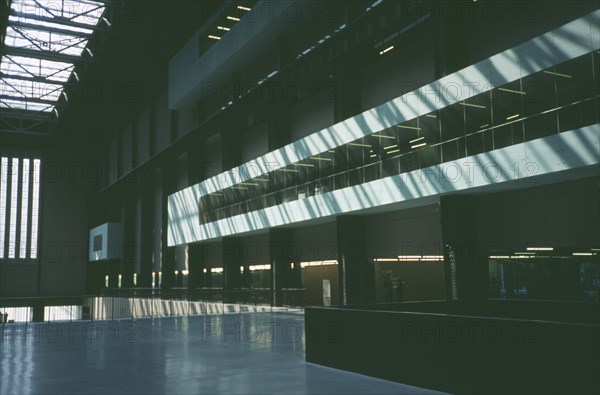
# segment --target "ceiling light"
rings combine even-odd
[[[373,147],[372,146],[368,144],[356,143],[348,143],[349,146],[366,147],[369,148]]]
[[[525,92],[504,88],[497,88],[501,91],[503,91],[513,93],[524,95],[525,95]]]
[[[396,138],[397,137],[385,135],[379,134],[372,134],[372,136],[377,137],[391,139],[395,140]]]
[[[565,74],[549,71],[544,70],[543,72],[547,74],[561,77],[568,78],[572,78],[572,76]]]
[[[398,262],[398,259],[396,258],[375,258],[374,261],[377,262]]]
[[[230,28],[221,26],[217,26],[217,27],[219,30],[230,31]]]
[[[313,160],[324,161],[332,161],[332,159],[331,158],[315,157],[314,157],[309,158]]]
[[[370,155],[370,158],[376,158],[377,156],[377,154],[374,154]]]
[[[260,185],[258,183],[250,182],[242,182],[238,185],[251,186],[256,186]]]
[[[421,128],[420,127],[416,127],[403,125],[397,125],[398,128],[402,128],[416,130],[421,130]]]
[[[386,152],[386,154],[390,154],[400,152],[400,149],[394,149],[396,150],[391,150]]]
[[[427,114],[424,116],[432,118],[437,118],[437,116],[433,114]]]
[[[252,10],[251,9],[247,7],[239,5],[236,7],[241,10],[248,11]]]
[[[458,103],[461,105],[470,107],[486,109],[486,106],[474,104],[461,102],[462,103]]]
[[[418,145],[411,146],[411,149],[413,149],[421,147],[426,145],[428,143],[422,143],[420,144],[416,144]]]
[[[424,139],[426,137],[422,136],[424,137],[420,137],[416,139],[410,140],[409,143],[413,143],[420,140]]]
[[[312,164],[298,163],[296,164],[294,164],[294,166],[303,167],[313,167],[316,165]]]
[[[592,256],[593,254],[594,253],[589,253],[585,252],[587,253],[574,253],[571,255],[576,256]]]
[[[536,253],[532,252],[516,252],[513,254],[518,255],[533,255]]]
[[[282,169],[276,169],[280,171],[289,172],[298,173],[299,171],[300,170],[292,169],[280,168]]]
[[[395,144],[393,145],[392,145],[384,147],[382,148],[385,150],[397,147],[399,145]]]
[[[491,256],[488,258],[493,259],[507,259],[510,257],[508,256]]]
[[[379,54],[381,55],[385,53],[390,51],[390,50],[394,49],[394,46],[393,45],[381,51],[380,52]]]
[[[529,247],[528,246],[527,251],[552,251],[555,249],[551,247]]]
[[[489,124],[483,124],[485,125],[481,125],[480,128],[484,128],[489,127]]]
[[[238,190],[247,190],[247,188],[245,187],[237,186],[233,186],[230,188]]]
[[[510,120],[516,118],[520,116],[520,114],[514,114],[516,115],[512,115],[506,118],[508,120]]]
[[[222,38],[217,36],[212,35],[208,35],[208,38],[216,40],[220,40]]]
[[[236,21],[236,22],[240,21],[240,19],[236,17],[228,16],[227,17],[228,20]]]

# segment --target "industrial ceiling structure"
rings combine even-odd
[[[107,9],[108,2],[95,0],[12,0],[3,5],[3,37],[0,67],[0,110],[2,114],[2,129],[25,133],[49,133],[55,121],[61,114],[62,109],[69,101],[69,86],[79,81],[79,64],[93,60],[95,52],[89,47],[90,39],[100,30],[108,30],[112,24],[104,15]]]

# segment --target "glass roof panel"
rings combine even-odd
[[[74,22],[86,24],[93,26],[97,24],[105,8],[103,3],[85,0],[12,0],[11,9],[17,12],[47,18],[65,18]]]
[[[15,97],[35,98],[37,99],[50,100],[57,101],[62,91],[62,85],[19,80],[8,78],[2,78],[0,81],[0,94]]]
[[[49,104],[21,101],[6,99],[0,99],[0,107],[21,110],[44,112],[53,112],[54,106]]]
[[[74,67],[73,64],[42,59],[4,55],[0,64],[0,70],[7,75],[26,77],[41,77],[51,80],[63,82],[67,81]]]
[[[4,108],[49,112],[54,110],[54,102],[58,101],[63,90],[63,83],[68,81],[74,70],[74,65],[66,55],[80,57],[86,49],[88,41],[106,8],[104,2],[88,0],[13,0],[10,9],[4,44],[6,49],[0,64],[1,79],[0,84],[0,106]],[[57,61],[49,59],[64,60],[68,61]]]
[[[5,44],[12,47],[57,52],[70,55],[80,56],[88,40],[84,38],[25,28],[14,28],[10,26],[7,29]]]

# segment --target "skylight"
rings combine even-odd
[[[98,24],[102,19],[108,26],[108,21],[102,16],[106,8],[106,0],[12,0],[10,7],[3,52],[0,64],[0,108],[16,110],[52,113],[64,90],[64,86],[74,72],[75,63],[84,57],[92,57],[93,53],[87,48],[88,40],[98,28]]]

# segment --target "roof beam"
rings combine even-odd
[[[30,29],[45,31],[64,35],[68,35],[81,38],[89,38],[94,33],[87,33],[54,27],[23,22],[11,20],[9,20],[9,26],[14,27]]]
[[[42,50],[35,50],[23,48],[18,48],[14,47],[4,46],[4,54],[9,55],[20,56],[32,58],[49,60],[54,61],[72,63],[76,63],[80,61],[91,62],[91,59],[82,56],[78,56],[63,54],[57,52]]]
[[[10,8],[9,15],[28,19],[32,19],[37,21],[53,23],[57,24],[61,24],[67,26],[79,28],[90,29],[96,31],[105,31],[108,30],[97,25],[92,25],[75,22],[67,18],[61,17],[48,17],[40,15],[33,14],[20,12]],[[9,21],[9,24],[13,23],[13,21]]]
[[[30,97],[14,96],[2,94],[0,94],[0,100],[7,100],[24,102],[37,103],[42,104],[53,105],[53,106],[57,104],[57,101],[36,98]],[[2,114],[4,117],[4,112]]]
[[[15,75],[7,74],[1,71],[0,72],[0,79],[12,79],[17,80],[34,82],[52,84],[67,86],[68,85],[73,85],[73,83],[66,81],[60,81],[56,80],[48,79],[44,77],[34,76],[27,76]]]
[[[11,109],[0,107],[2,118],[8,119],[27,120],[43,122],[54,122],[58,119],[50,112],[46,113],[28,111],[26,110],[19,110]]]

